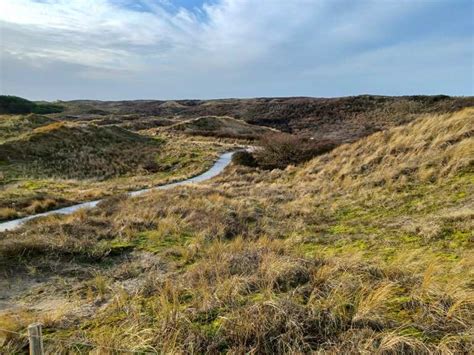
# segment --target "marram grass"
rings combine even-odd
[[[138,199],[118,198],[103,204],[102,208],[65,217],[52,217],[34,222],[20,230],[0,235],[0,259],[9,281],[20,278],[25,282],[40,274],[44,280],[29,292],[18,293],[16,297],[37,307],[2,313],[0,328],[22,329],[33,320],[44,321],[47,351],[76,353],[105,350],[66,346],[57,339],[146,352],[179,353],[306,353],[455,354],[473,352],[474,274],[473,144],[472,129],[474,110],[466,110],[452,114],[422,117],[409,125],[378,133],[314,159],[303,166],[271,171],[234,167],[207,184],[151,193]],[[20,351],[25,344],[20,338],[4,334],[3,347],[11,352]],[[57,305],[61,312],[48,312],[48,302]]]

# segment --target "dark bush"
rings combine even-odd
[[[162,168],[157,162],[152,159],[147,160],[142,166],[144,170],[150,173],[156,173],[163,169]]]
[[[261,148],[255,154],[255,158],[259,167],[270,169],[278,168],[283,169],[289,165],[295,165],[309,160],[316,156],[323,154],[330,151],[338,145],[334,140],[314,140],[310,138],[283,133],[273,133],[264,136],[260,142]]]
[[[234,153],[232,157],[232,161],[234,164],[252,167],[256,167],[257,166],[257,162],[253,155],[250,152],[246,151],[239,151]]]

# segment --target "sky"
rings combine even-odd
[[[298,96],[331,97],[364,94],[397,95],[427,94],[474,95],[474,0],[115,0],[0,0],[0,93],[25,97],[34,100],[98,99],[102,100],[161,99]]]

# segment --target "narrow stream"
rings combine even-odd
[[[230,164],[232,156],[234,152],[228,152],[221,155],[211,168],[205,172],[201,174],[188,179],[172,183],[161,185],[155,187],[143,189],[127,193],[130,196],[137,196],[152,190],[167,189],[182,185],[201,182],[213,178],[219,174]],[[78,204],[54,210],[17,219],[6,222],[0,223],[0,232],[15,229],[25,222],[32,219],[53,214],[70,214],[82,208],[94,208],[102,199],[99,200],[91,201]]]

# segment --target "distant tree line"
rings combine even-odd
[[[33,113],[42,114],[57,113],[62,112],[64,108],[60,105],[48,103],[36,103],[20,97],[14,96],[4,95],[0,95],[0,114],[24,114]]]

